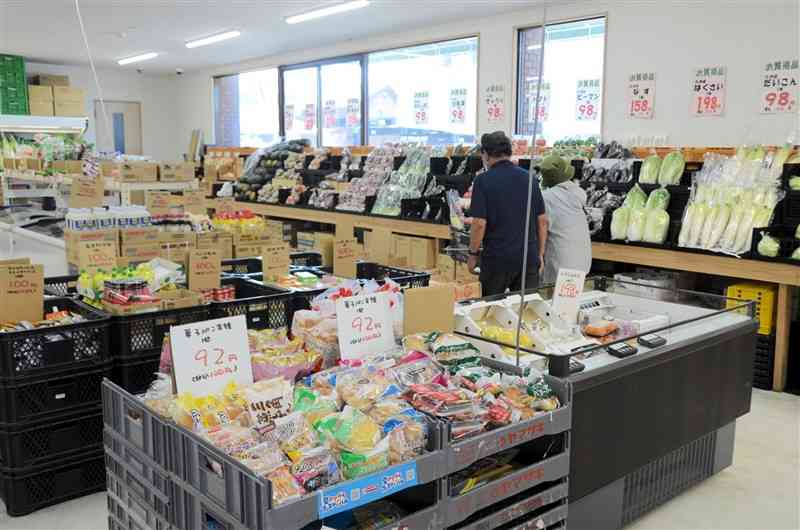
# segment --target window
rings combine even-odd
[[[516,134],[530,136],[534,134],[535,117],[538,113],[537,134],[550,145],[559,140],[570,138],[587,138],[601,135],[601,122],[605,35],[605,17],[588,20],[548,25],[544,29],[545,33],[544,48],[541,41],[542,27],[519,30],[518,39],[517,115]],[[544,53],[543,76],[538,70]]]
[[[327,147],[357,145],[362,144],[362,77],[361,56],[357,58],[345,58],[287,67],[283,69],[284,130],[287,139],[307,138],[313,145],[322,145]]]
[[[380,145],[386,142],[417,142],[435,145],[474,143],[476,131],[478,38],[469,38],[379,52],[368,54],[368,144]]]
[[[214,78],[214,126],[215,144],[225,146],[237,146],[260,147],[274,143],[279,140],[278,69],[270,69]]]

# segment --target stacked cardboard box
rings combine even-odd
[[[54,98],[52,86],[47,86],[29,85],[28,89],[29,111],[31,115],[38,116],[54,116]]]
[[[393,238],[392,255],[396,263],[423,270],[432,269],[436,267],[437,243],[435,239],[394,234]]]
[[[158,180],[159,170],[158,164],[154,162],[123,162],[119,168],[119,177],[122,182],[155,182]]]
[[[263,247],[277,240],[267,232],[255,234],[233,234],[233,252],[235,258],[256,257],[261,256]]]
[[[230,259],[234,257],[233,248],[233,235],[229,233],[217,231],[219,232],[209,232],[197,234],[196,240],[198,249],[216,249],[219,251],[221,259]]]
[[[54,116],[75,117],[87,117],[86,100],[86,91],[82,89],[65,86],[53,86]]]
[[[442,254],[438,256],[438,262],[437,267],[431,279],[430,285],[450,284],[454,286],[456,301],[471,299],[480,298],[482,293],[480,281],[477,276],[471,273],[468,268],[466,263],[458,261],[447,255]]]
[[[297,251],[316,251],[320,253],[322,257],[323,266],[333,266],[333,255],[334,235],[330,233],[320,232],[297,232]]]
[[[159,164],[159,179],[163,182],[185,182],[193,180],[195,176],[195,171],[194,164],[189,162],[178,162],[176,163],[168,162]]]

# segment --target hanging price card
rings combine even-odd
[[[724,113],[726,94],[726,68],[722,66],[710,67],[696,68],[694,72],[694,78],[691,87],[691,92],[690,113],[695,117],[718,116],[722,116]]]
[[[582,271],[569,269],[559,269],[555,286],[552,302],[552,308],[557,315],[569,325],[573,325],[577,322],[578,306],[578,299],[583,292],[586,273]]]
[[[465,123],[466,100],[467,92],[467,88],[462,88],[458,89],[450,89],[449,108],[449,122],[452,124],[461,124]]]
[[[327,100],[324,105],[323,112],[324,128],[331,128],[335,127],[336,123],[336,104],[335,100]]]
[[[528,114],[532,123],[535,117],[541,122],[546,122],[549,117],[549,109],[551,93],[550,82],[544,82],[538,91],[535,83],[529,84],[528,101]],[[537,91],[538,93],[538,101],[537,98]]]
[[[359,124],[360,120],[360,100],[356,98],[352,98],[347,100],[347,125],[351,127]]]
[[[6,261],[0,267],[0,315],[0,321],[6,322],[15,321],[22,321],[35,322],[41,320],[43,315],[43,282],[44,270],[42,265],[20,264],[14,264]]]
[[[484,100],[486,107],[487,117],[488,121],[492,123],[504,121],[505,117],[505,98],[504,85],[500,84],[496,84],[494,85],[489,85],[486,89]]]
[[[311,130],[315,128],[316,124],[316,106],[313,104],[307,104],[305,108],[304,115],[304,126],[305,130]]]
[[[294,114],[294,105],[286,105],[284,109],[284,124],[286,130],[292,130],[293,126]]]
[[[221,261],[219,252],[215,249],[199,249],[189,251],[188,258],[188,286],[190,290],[197,291],[218,288],[220,287],[221,273]]]
[[[240,385],[248,385],[253,383],[253,377],[247,333],[246,316],[239,316],[203,321],[185,325],[174,326],[170,327],[170,336],[175,382],[178,393],[189,392],[198,396],[221,394],[226,386],[232,381]]]
[[[596,121],[599,115],[600,99],[600,79],[593,79],[589,80],[577,80],[575,112],[577,121]]]
[[[655,89],[655,73],[651,72],[630,74],[628,86],[627,97],[628,117],[636,119],[652,119],[654,115]]]
[[[418,125],[424,125],[428,123],[429,117],[429,91],[420,91],[414,93],[414,122]]]
[[[364,357],[389,351],[395,347],[395,341],[389,303],[389,294],[384,292],[336,299],[337,331],[341,357],[344,360],[360,359]]]
[[[766,64],[762,76],[760,112],[766,114],[793,113],[797,109],[798,87],[800,80],[800,65],[798,59],[791,60],[777,60]]]

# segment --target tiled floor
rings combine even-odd
[[[734,465],[639,520],[627,528],[634,530],[800,530],[800,397],[761,391],[754,391],[751,413],[738,421]],[[0,530],[103,530],[107,528],[105,495],[101,493],[42,510],[23,518],[10,518],[0,513]]]

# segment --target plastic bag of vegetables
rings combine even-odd
[[[648,243],[663,244],[666,239],[670,222],[670,218],[666,211],[659,209],[647,209],[643,240]]]
[[[796,248],[798,249],[795,249],[790,257],[790,259],[800,261],[800,247]]]
[[[659,188],[651,192],[647,200],[645,207],[649,209],[651,208],[655,208],[663,210],[666,210],[668,207],[670,199],[670,194],[668,190],[664,188]]]
[[[627,240],[634,242],[642,241],[644,234],[646,220],[648,209],[638,207],[630,209],[627,233]]]
[[[779,241],[765,233],[762,233],[762,237],[757,246],[757,251],[761,256],[770,257],[777,257],[779,252],[780,246]]]
[[[626,240],[631,208],[621,207],[612,212],[612,218],[610,227],[611,237],[612,240]]]
[[[623,204],[624,207],[633,208],[644,208],[647,201],[647,194],[640,188],[638,184],[635,184],[627,194]]]
[[[672,151],[666,155],[661,164],[658,175],[658,184],[662,185],[662,186],[679,184],[685,167],[685,161],[681,152],[677,151]]]
[[[731,208],[725,204],[720,204],[712,207],[708,215],[702,231],[700,244],[702,248],[708,249],[712,249],[716,247],[729,221],[731,213]]]
[[[645,184],[654,184],[658,183],[659,172],[662,164],[661,158],[658,155],[654,154],[645,159],[640,169],[639,182]]]

